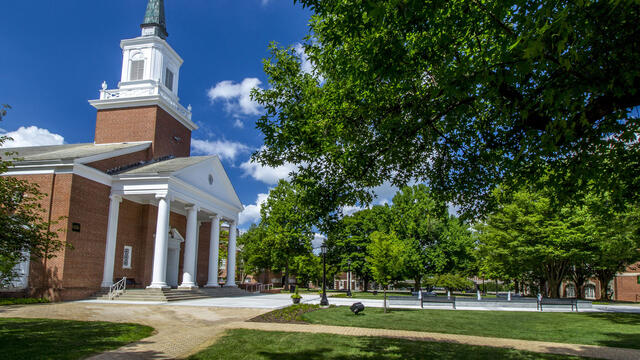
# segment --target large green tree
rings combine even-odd
[[[392,215],[391,228],[404,243],[404,276],[415,281],[415,292],[421,288],[421,282],[424,277],[440,274],[462,272],[468,269],[473,260],[474,244],[469,232],[461,221],[454,216],[449,216],[446,203],[437,199],[425,184],[403,187],[393,198],[393,203],[390,207]]]
[[[378,205],[368,209],[364,209],[343,217],[332,226],[328,234],[327,244],[329,249],[327,257],[331,264],[345,271],[349,269],[348,263],[350,262],[350,269],[364,284],[364,290],[367,291],[369,283],[372,279],[371,269],[366,259],[370,255],[368,252],[368,246],[370,242],[370,236],[373,232],[380,231],[385,232],[391,227],[392,219],[389,207],[384,205]]]
[[[623,212],[614,211],[609,207],[596,206],[595,210],[592,206],[590,213],[590,222],[588,230],[593,238],[593,243],[595,247],[591,269],[601,283],[601,291],[600,298],[605,299],[610,299],[609,284],[618,272],[622,272],[630,265],[640,260],[640,212],[637,207],[628,206]]]
[[[314,235],[313,231],[313,220],[308,211],[299,200],[302,189],[284,180],[280,180],[277,186],[269,192],[269,196],[261,208],[261,226],[264,230],[264,239],[261,245],[262,249],[268,251],[269,257],[268,262],[274,270],[283,271],[285,278],[285,289],[289,289],[288,281],[292,264],[297,256],[310,254],[312,250],[311,243]]]
[[[384,295],[384,300],[383,304],[385,314],[387,311],[387,296],[386,291],[388,287],[392,282],[400,279],[402,275],[404,264],[403,243],[398,239],[394,233],[388,234],[381,232],[375,232],[370,235],[371,242],[368,247],[369,256],[366,258],[371,268],[373,278],[377,283],[383,287]]]
[[[239,266],[242,270],[243,278],[247,275],[256,275],[266,269],[271,269],[271,254],[266,242],[266,232],[263,226],[254,224],[252,224],[250,228],[239,237],[237,241],[239,250]]]
[[[584,295],[584,283],[591,276],[596,275],[603,286],[601,298],[609,298],[608,285],[617,272],[640,259],[639,219],[637,209],[631,205],[621,211],[600,200],[605,196],[587,196],[581,205],[566,204],[562,206],[552,206],[551,195],[545,191],[527,191],[521,190],[510,196],[498,195],[500,205],[496,211],[489,215],[486,222],[478,225],[479,237],[484,271],[492,276],[509,280],[539,279],[538,284],[547,283],[550,296],[559,297],[559,285],[567,278],[575,282],[580,297]]]
[[[574,258],[582,256],[585,230],[585,221],[583,217],[575,216],[572,208],[567,207],[559,209],[553,207],[549,198],[540,192],[520,191],[509,197],[501,198],[498,210],[491,214],[485,223],[478,226],[479,239],[484,256],[484,266],[485,272],[503,279],[521,279],[523,274],[544,279],[549,286],[549,297],[559,297],[559,288],[562,282],[568,275]]]
[[[304,43],[305,56],[314,64],[311,72],[301,65],[303,55],[292,48],[271,47],[271,56],[264,64],[270,87],[252,94],[267,112],[256,124],[264,135],[264,148],[254,156],[260,163],[275,166],[288,162],[300,165],[295,180],[309,186],[306,201],[328,214],[342,205],[371,201],[370,189],[389,179],[398,187],[410,181],[428,182],[435,193],[462,206],[466,213],[475,216],[489,205],[490,195],[499,184],[528,183],[553,170],[552,186],[569,198],[590,187],[612,190],[612,200],[638,199],[640,145],[636,140],[640,125],[636,108],[640,103],[640,27],[636,26],[640,13],[639,1],[564,0],[560,1],[526,0],[495,1],[473,0],[293,0],[312,11],[309,36]]]
[[[41,204],[46,195],[40,191],[37,185],[11,176],[2,176],[12,165],[11,158],[15,155],[10,152],[0,153],[0,287],[9,284],[17,274],[14,271],[15,266],[29,257],[40,260],[44,260],[45,264],[44,269],[46,276],[46,261],[56,256],[59,251],[63,249],[64,245],[58,238],[58,234],[55,228],[56,222],[46,218],[46,210]],[[0,108],[0,120],[4,119],[10,106],[3,104]],[[4,136],[0,136],[0,146],[10,138]]]

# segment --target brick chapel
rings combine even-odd
[[[192,120],[191,108],[181,105],[178,94],[182,57],[168,44],[163,0],[149,0],[140,36],[120,41],[123,57],[121,79],[116,89],[110,89],[103,83],[99,99],[88,101],[97,111],[94,143],[14,148],[14,166],[2,176],[13,176],[39,185],[41,191],[47,195],[42,204],[49,220],[61,219],[57,225],[60,239],[70,245],[48,262],[32,261],[20,265],[22,275],[13,285],[14,290],[45,293],[54,300],[82,299],[124,277],[136,286],[158,289],[177,288],[218,287],[220,235],[221,222],[228,224],[229,233],[226,286],[235,286],[235,272],[237,224],[242,205],[218,156],[190,157],[191,135],[198,127]]]

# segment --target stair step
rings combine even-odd
[[[118,296],[113,300],[130,301],[148,301],[161,302],[189,300],[224,297],[233,297],[248,296],[252,294],[239,288],[226,287],[228,288],[202,288],[190,290],[178,289],[128,289],[125,293]],[[103,289],[93,294],[89,299],[98,300],[109,300],[108,291]]]

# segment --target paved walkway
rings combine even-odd
[[[151,305],[147,304],[106,304],[94,302],[73,302],[36,305],[0,307],[0,317],[45,318],[87,321],[104,321],[137,323],[150,326],[156,329],[156,333],[150,337],[116,350],[95,356],[91,359],[172,359],[184,357],[197,352],[212,344],[226,329],[242,328],[272,331],[312,332],[360,336],[377,336],[427,341],[448,342],[472,345],[511,348],[528,351],[620,360],[633,359],[640,359],[640,350],[609,348],[596,346],[555,343],[421,332],[317,325],[304,325],[244,322],[273,308],[288,306],[290,300],[288,295],[278,295],[252,298],[226,298],[227,307],[212,307],[212,303],[202,301]],[[262,308],[250,308],[260,298],[264,302]],[[305,296],[305,301],[315,301],[315,296]],[[350,302],[356,299],[343,299]]]
[[[491,347],[514,349],[533,352],[616,360],[640,360],[640,350],[605,347],[589,345],[582,345],[547,342],[462,335],[395,330],[318,325],[268,323],[246,322],[235,322],[225,326],[231,329],[247,329],[267,331],[299,332],[304,333],[320,333],[353,336],[362,336],[396,338],[421,341],[442,342]]]
[[[259,315],[268,311],[263,309],[242,309],[178,306],[155,305],[107,304],[69,302],[37,305],[0,307],[0,317],[41,318],[61,319],[87,321],[102,321],[136,323],[150,326],[157,330],[155,334],[138,342],[127,345],[119,349],[92,357],[91,359],[175,359],[194,353],[212,344],[215,340],[225,329],[224,325],[235,322],[241,322]]]

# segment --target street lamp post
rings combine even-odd
[[[350,268],[351,262],[349,258],[347,265],[348,263],[347,281],[348,283],[347,296],[350,297],[352,296],[351,289],[351,275]]]
[[[326,254],[327,248],[326,244],[322,243],[321,249],[323,257],[323,278],[322,297],[320,303],[321,306],[328,306],[329,304],[326,294]]]

